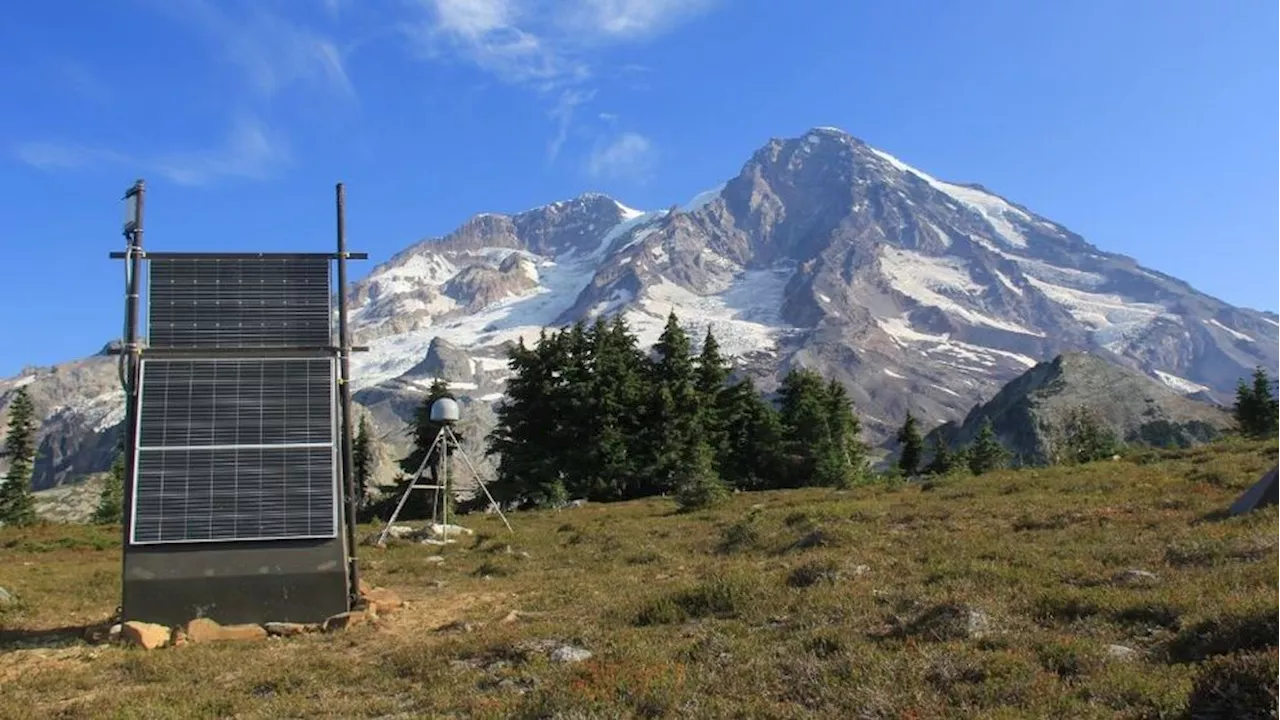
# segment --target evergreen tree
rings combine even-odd
[[[822,457],[822,465],[831,464],[831,468],[820,473],[824,479],[820,484],[843,487],[864,474],[866,449],[860,439],[860,423],[854,411],[852,402],[845,387],[835,379],[831,379],[826,386],[826,399],[828,426],[833,446],[832,450]]]
[[[971,471],[974,475],[979,475],[1004,466],[1007,460],[1008,454],[995,435],[990,418],[984,419],[973,445],[968,452],[968,464]]]
[[[922,462],[923,450],[923,441],[919,431],[917,422],[913,415],[908,411],[905,420],[896,437],[901,446],[900,456],[898,462],[898,467],[906,477],[914,476],[918,471]]]
[[[730,367],[721,354],[718,342],[709,327],[698,359],[695,380],[702,413],[701,424],[703,435],[712,451],[714,467],[721,473],[728,462],[729,440],[727,427],[728,419],[728,409],[725,404],[725,385],[730,374]]]
[[[788,469],[793,469],[797,476],[784,479],[784,486],[793,487],[812,485],[843,485],[841,450],[831,431],[832,402],[821,376],[808,369],[794,368],[784,378],[779,389],[780,405],[780,417],[784,439],[783,446]]]
[[[723,391],[720,403],[726,438],[726,448],[720,464],[721,476],[732,486],[745,490],[758,490],[782,487],[783,433],[778,413],[757,390],[751,380],[747,379],[730,386]]]
[[[964,464],[967,458],[958,458],[952,451],[947,441],[941,432],[936,432],[933,437],[933,457],[925,472],[932,475],[943,475],[947,474],[957,467]]]
[[[36,520],[34,501],[31,491],[31,485],[35,456],[35,417],[34,408],[25,387],[17,390],[9,408],[8,433],[5,440],[5,449],[9,464],[6,480],[0,487],[0,524],[20,526],[33,524]]]
[[[681,459],[681,465],[676,478],[676,500],[681,510],[688,511],[709,507],[719,503],[728,497],[728,491],[716,473],[712,463],[712,452],[705,439],[697,439],[684,444]]]
[[[118,451],[105,480],[93,517],[93,522],[97,524],[120,524],[123,520],[123,504],[125,465],[124,453]]]
[[[1275,436],[1280,426],[1280,405],[1272,391],[1270,378],[1264,369],[1257,367],[1254,372],[1251,386],[1242,379],[1238,382],[1236,403],[1232,411],[1240,433],[1250,437],[1263,438]]]
[[[1114,432],[1088,407],[1080,406],[1070,410],[1063,420],[1059,443],[1060,447],[1054,459],[1058,462],[1077,463],[1087,463],[1112,457],[1120,451],[1120,443]]]
[[[689,340],[674,312],[669,315],[666,326],[654,347],[655,357],[651,365],[652,398],[647,447],[649,473],[653,486],[650,490],[658,492],[675,491],[682,464],[691,452],[686,446],[699,438],[702,416]]]
[[[352,469],[355,485],[357,507],[363,506],[368,502],[372,467],[372,453],[370,432],[366,416],[361,418],[356,436],[353,441],[352,454]]]
[[[557,336],[548,335],[545,330],[540,333],[538,345],[529,349],[522,340],[507,352],[512,373],[507,382],[504,400],[495,408],[497,423],[488,438],[486,454],[499,456],[496,479],[491,490],[499,501],[517,500],[538,505],[552,505],[563,501],[567,496],[559,466],[556,443],[558,432],[555,408],[559,345]]]

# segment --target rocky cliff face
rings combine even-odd
[[[356,399],[370,412],[389,457],[403,451],[405,425],[435,375],[451,381],[481,425],[491,417],[507,371],[503,348],[522,337],[532,343],[541,328],[622,312],[643,343],[653,343],[671,309],[699,337],[707,328],[766,389],[793,364],[811,366],[848,384],[873,444],[888,437],[909,408],[928,423],[956,420],[1036,364],[1070,351],[1087,352],[1160,382],[1173,392],[1228,401],[1236,380],[1257,365],[1277,369],[1278,316],[1231,306],[1125,257],[1102,251],[1058,224],[978,186],[944,182],[834,128],[816,128],[799,137],[772,140],[755,152],[734,177],[682,205],[644,213],[595,193],[512,215],[480,214],[449,235],[420,241],[380,265],[350,289],[356,337],[371,350],[355,358]],[[109,358],[93,358],[0,383],[0,408],[16,383],[29,383],[48,419],[43,436],[54,451],[37,472],[40,487],[61,483],[77,471],[106,468],[111,440],[100,436],[115,391]]]
[[[1233,424],[1229,414],[1222,408],[1186,396],[1149,376],[1087,353],[1071,352],[1039,364],[1006,385],[989,401],[972,409],[960,423],[946,423],[933,431],[957,446],[971,442],[985,420],[990,419],[997,435],[1014,457],[1026,462],[1043,462],[1051,457],[1056,443],[1061,443],[1063,422],[1072,411],[1083,407],[1124,442],[1164,446],[1185,446],[1213,440]]]

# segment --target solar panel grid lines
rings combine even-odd
[[[336,414],[334,410],[334,360],[329,357],[295,358],[143,359],[132,538],[134,544],[334,537],[337,531],[336,476]]]
[[[148,340],[152,348],[275,348],[328,345],[332,342],[331,292],[331,270],[328,258],[169,258],[151,259],[149,266]]]

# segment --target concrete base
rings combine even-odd
[[[281,622],[314,623],[349,609],[346,555],[342,537],[329,540],[215,543],[127,546],[124,553],[123,618],[174,626],[198,617],[207,617],[222,624]]]

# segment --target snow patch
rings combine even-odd
[[[903,375],[899,374],[888,368],[883,369],[884,374],[888,375],[888,376],[900,379],[907,379]]]
[[[478,400],[482,402],[493,402],[501,399],[505,395],[499,391],[494,393],[489,393],[479,397]]]
[[[1156,369],[1154,373],[1163,383],[1172,389],[1183,394],[1193,394],[1199,392],[1205,392],[1210,391],[1208,387],[1193,382],[1184,378],[1164,372]]]
[[[615,203],[620,211],[624,221],[631,220],[642,216],[646,214],[645,212],[631,208],[615,200]]]
[[[878,326],[900,346],[905,348],[911,345],[932,345],[920,349],[926,354],[942,353],[951,355],[984,366],[979,368],[956,366],[962,369],[988,373],[1002,360],[1027,368],[1035,366],[1038,361],[1018,353],[952,340],[948,334],[934,335],[914,330],[904,318],[885,318],[876,320]]]
[[[992,269],[995,275],[1000,283],[1019,296],[1023,296],[1023,290],[1015,285],[1013,283],[1009,278],[999,271]]]
[[[1256,342],[1254,338],[1248,335],[1228,327],[1221,323],[1215,319],[1209,319],[1206,324],[1214,326],[1224,331],[1234,338],[1238,340],[1249,342]]]
[[[881,268],[896,290],[923,305],[935,307],[975,325],[987,326],[1007,331],[1043,338],[1043,333],[986,315],[966,307],[951,296],[978,296],[986,289],[972,280],[967,263],[955,257],[932,256],[884,245],[881,255]]]
[[[1111,349],[1123,348],[1125,342],[1139,332],[1155,319],[1165,314],[1165,308],[1160,305],[1130,301],[1118,295],[1102,293],[1093,293],[1050,283],[1028,276],[1027,280],[1034,288],[1062,307],[1077,320],[1092,330],[1094,338],[1104,347]]]
[[[898,170],[918,177],[983,218],[994,231],[999,239],[1012,246],[1022,248],[1027,247],[1027,238],[1006,219],[1011,216],[1027,222],[1032,222],[1032,218],[1026,213],[1016,208],[1001,198],[982,191],[942,181],[901,161],[888,153],[872,148],[872,152]]]
[[[697,210],[719,197],[725,186],[723,183],[713,188],[700,193],[680,208],[686,212],[692,212]]]

